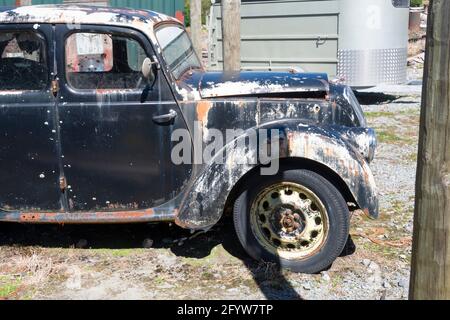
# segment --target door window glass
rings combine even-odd
[[[185,30],[178,26],[172,25],[174,26],[165,26],[156,31],[156,37],[162,49],[162,54],[169,68],[176,79],[179,79],[184,72],[190,69],[201,69],[201,64],[195,52],[190,39]]]
[[[140,43],[133,39],[104,33],[74,33],[67,38],[66,43],[66,57],[65,63],[67,80],[70,86],[77,89],[139,89],[145,87],[145,83],[142,78],[140,69],[146,54]]]
[[[0,90],[41,90],[47,87],[49,78],[46,57],[45,39],[39,33],[28,31],[17,31],[11,32],[0,32]]]

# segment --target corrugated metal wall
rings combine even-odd
[[[243,70],[280,70],[284,71],[293,68],[300,68],[308,72],[324,72],[334,77],[337,72],[337,64],[339,16],[339,0],[297,0],[295,1],[248,1],[242,2],[241,9],[241,65]],[[216,3],[212,8],[212,16],[208,26],[209,32],[209,68],[213,70],[222,70],[223,66],[222,48],[221,5]]]
[[[184,0],[110,0],[111,6],[118,7],[127,7],[132,8],[147,9],[167,14],[174,17],[176,12],[179,11],[183,12],[184,8]],[[32,4],[51,4],[62,3],[64,0],[32,0]],[[17,0],[0,0],[0,6],[14,6]]]
[[[163,13],[174,16],[176,11],[184,11],[184,0],[110,0],[111,5],[117,7],[125,7],[136,8],[147,9]]]

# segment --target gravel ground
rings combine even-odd
[[[381,216],[376,221],[356,213],[352,218],[351,234],[357,251],[337,259],[330,269],[319,274],[307,275],[279,271],[271,264],[254,262],[247,257],[237,242],[230,219],[226,218],[207,233],[194,235],[173,225],[165,224],[113,226],[36,226],[9,224],[0,224],[0,299],[219,299],[407,299],[411,248],[412,219],[414,200],[414,187],[420,98],[418,86],[403,86],[391,91],[358,93],[358,97],[363,104],[369,124],[377,130],[379,145],[375,159],[371,165],[379,189]]]

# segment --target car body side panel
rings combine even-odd
[[[218,221],[230,191],[238,180],[257,165],[244,160],[257,158],[257,150],[253,148],[234,148],[239,139],[248,141],[247,136],[260,129],[280,129],[280,157],[306,158],[323,164],[341,176],[351,192],[358,206],[371,216],[376,217],[378,213],[378,208],[374,180],[366,161],[346,136],[347,129],[358,126],[358,118],[346,108],[338,104],[324,100],[298,99],[281,99],[249,97],[245,99],[239,98],[203,100],[194,103],[188,102],[180,104],[189,124],[198,121],[202,127],[202,137],[203,147],[210,142],[211,130],[218,130],[226,137],[226,129],[241,129],[243,133],[241,137],[229,142],[213,161],[197,167],[196,173],[181,204],[176,220],[180,226],[196,229],[208,228]],[[343,123],[347,126],[336,126],[336,123]],[[314,146],[307,142],[314,140]]]
[[[312,125],[310,126],[293,120],[282,123],[282,122],[265,127],[265,129],[278,129],[280,133],[280,158],[292,157],[309,159],[326,166],[342,178],[356,201],[357,206],[372,217],[378,217],[378,203],[375,184],[372,173],[365,160],[347,143],[339,137],[339,133],[330,128],[326,130]],[[176,218],[176,223],[183,227],[194,229],[206,229],[212,226],[220,219],[229,193],[239,180],[248,172],[258,165],[247,163],[247,159],[256,159],[258,150],[249,148],[235,148],[239,140],[244,140],[249,133],[248,132],[226,146],[224,152],[225,156],[223,160],[219,160],[220,155],[207,165],[197,177],[184,201],[180,206],[179,212]]]

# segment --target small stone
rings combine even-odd
[[[183,242],[182,240],[178,242],[178,246],[182,246],[184,244],[184,240]]]
[[[303,283],[303,289],[307,290],[311,290],[311,285],[309,283],[305,283],[304,285]]]
[[[76,248],[83,249],[81,248],[86,248],[88,244],[88,241],[85,239],[80,239],[76,244]]]
[[[162,243],[167,244],[172,243],[172,240],[169,238],[163,238],[162,241]]]
[[[413,231],[413,222],[411,221],[403,225],[404,230],[408,232],[408,233],[412,233]]]
[[[406,288],[408,285],[408,281],[405,279],[400,279],[397,284],[398,284],[399,287]]]
[[[405,256],[407,255],[401,254],[398,256],[402,259],[406,260],[407,257]]]
[[[381,270],[379,265],[373,261],[371,261],[368,266],[368,270],[369,269],[373,271],[379,271]]]
[[[322,279],[327,282],[329,282],[331,279],[330,274],[329,276],[328,272],[322,272]]]
[[[365,267],[368,267],[370,265],[371,261],[368,259],[364,259],[363,258],[362,263]]]
[[[142,244],[143,248],[150,248],[152,247],[154,242],[153,241],[152,239],[148,238],[144,239],[144,240]]]
[[[388,281],[384,281],[382,285],[384,288],[391,288],[391,286]]]
[[[382,285],[382,279],[380,274],[378,273],[374,273],[374,274],[367,278],[367,282],[369,283],[377,286]]]

